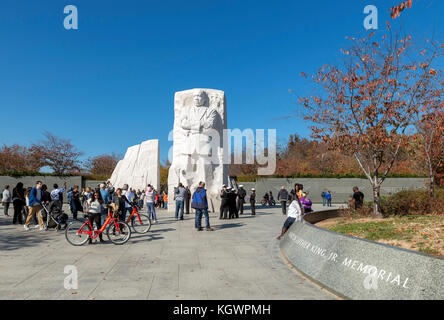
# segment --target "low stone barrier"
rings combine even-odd
[[[334,293],[344,298],[366,300],[377,300],[444,299],[444,259],[412,251],[341,234],[317,227],[305,221],[294,223],[280,242],[280,250],[287,260],[297,269],[309,278]]]

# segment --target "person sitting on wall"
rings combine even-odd
[[[313,212],[312,207],[312,202],[308,197],[307,193],[303,193],[300,199],[300,201],[304,208],[304,212],[306,213],[310,213]]]
[[[282,230],[281,235],[277,237],[277,240],[281,240],[284,235],[291,226],[296,220],[301,221],[303,212],[302,206],[298,197],[295,197],[292,201],[288,209],[287,218],[285,222],[284,223]]]

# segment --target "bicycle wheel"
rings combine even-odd
[[[151,226],[151,222],[147,215],[143,214],[139,214],[140,218],[140,222],[137,216],[138,215],[133,216],[132,221],[131,219],[131,224],[133,228],[136,233],[146,233],[150,230]]]
[[[107,229],[107,236],[112,243],[116,245],[122,245],[124,244],[130,239],[131,235],[131,230],[129,226],[125,222],[121,221],[116,221],[116,225],[113,221],[111,224]]]
[[[79,220],[74,220],[66,227],[65,232],[65,236],[67,241],[72,245],[76,246],[80,246],[84,244],[88,241],[89,238],[89,234],[85,233],[81,233],[80,231],[90,231],[90,226]],[[79,229],[82,228],[81,230]]]

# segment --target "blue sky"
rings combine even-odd
[[[285,141],[291,133],[310,136],[309,125],[300,119],[278,119],[288,115],[298,108],[295,96],[287,91],[292,88],[300,95],[310,94],[310,86],[299,77],[300,72],[310,73],[324,64],[337,62],[340,56],[340,48],[347,46],[346,35],[357,37],[365,34],[363,8],[369,4],[377,5],[379,12],[379,32],[383,32],[389,16],[387,10],[398,1],[372,0],[252,1],[248,0],[200,1],[148,1],[48,0],[32,1],[2,0],[0,4],[0,118],[0,144],[20,143],[26,145],[41,138],[44,129],[70,140],[88,157],[111,152],[124,153],[128,147],[148,139],[160,139],[161,159],[166,159],[169,147],[168,134],[173,125],[173,98],[176,91],[200,87],[224,90],[227,96],[228,128],[277,129],[278,138]],[[433,35],[442,39],[444,0],[422,0],[417,2],[398,19],[391,23],[395,26],[403,25],[408,33],[419,39],[429,38]],[[63,26],[63,7],[69,4],[76,5],[79,12],[79,30],[65,30]]]

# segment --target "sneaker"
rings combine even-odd
[[[47,229],[45,227],[41,227],[40,226],[39,231],[44,231]]]
[[[28,226],[24,225],[24,229],[27,231],[30,230]]]
[[[156,224],[159,222],[156,220],[153,222]]]
[[[214,231],[214,229],[212,228],[206,228],[206,231]]]
[[[196,228],[197,231],[203,231],[203,228]]]
[[[35,225],[34,228],[36,229],[41,227],[39,225]]]

